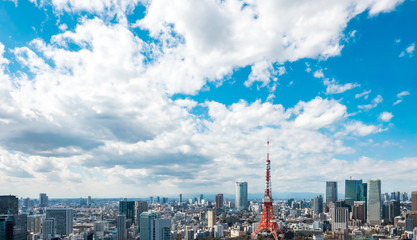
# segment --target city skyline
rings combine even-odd
[[[416,127],[417,112],[413,110],[416,102],[417,78],[415,47],[417,41],[416,22],[417,2],[400,0],[336,1],[319,0],[314,3],[286,1],[213,1],[123,0],[94,2],[62,0],[45,1],[31,0],[0,1],[0,193],[34,198],[43,192],[52,198],[90,196],[99,197],[129,197],[207,193],[234,194],[235,182],[248,182],[248,193],[261,193],[264,189],[264,163],[267,152],[266,140],[269,135],[270,146],[272,193],[287,192],[308,192],[325,194],[325,181],[336,181],[341,194],[346,179],[380,179],[381,192],[411,192],[417,189],[413,174],[417,171]]]

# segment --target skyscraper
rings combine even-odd
[[[29,215],[27,218],[27,228],[28,232],[32,233],[33,234],[39,233],[41,232],[42,216],[43,215]]]
[[[117,227],[117,240],[126,240],[127,238],[126,220],[126,215],[118,215],[117,220],[117,224],[116,229]]]
[[[315,214],[318,214],[323,213],[323,199],[321,195],[317,196],[314,200],[313,202],[312,200],[313,205],[312,208]]]
[[[347,207],[335,207],[331,209],[332,225],[333,231],[337,230],[338,229],[348,229],[349,215],[349,211]]]
[[[162,219],[158,218],[154,220],[155,222],[155,230],[154,228],[155,235],[155,239],[152,240],[171,240],[171,220],[169,219]]]
[[[247,210],[248,206],[248,186],[247,182],[236,182],[235,191],[235,208],[239,210]]]
[[[88,196],[87,199],[87,206],[90,206],[92,202],[91,200],[91,196]]]
[[[337,200],[338,195],[337,186],[337,182],[333,181],[327,181],[326,184],[326,204],[333,203],[335,203]]]
[[[46,219],[55,219],[55,224],[56,234],[64,235],[68,236],[73,230],[73,220],[74,210],[70,208],[47,208],[46,211]]]
[[[39,207],[47,207],[48,205],[48,197],[46,193],[40,193],[39,196]]]
[[[349,211],[351,211],[355,201],[360,201],[361,199],[361,193],[363,190],[362,180],[345,180],[345,202],[349,207]]]
[[[27,216],[26,214],[18,215],[14,215],[10,214],[8,215],[4,215],[0,216],[0,239],[3,240],[3,239],[8,240],[27,240]]]
[[[352,211],[352,219],[361,220],[363,222],[365,222],[366,218],[366,203],[363,201],[355,201],[354,204]]]
[[[134,223],[135,221],[135,203],[136,202],[132,201],[122,200],[124,201],[119,201],[119,215],[125,215],[127,221],[130,220],[130,224]]]
[[[376,225],[380,224],[381,220],[381,182],[378,178],[377,180],[368,180],[367,199],[368,197],[367,208],[367,222],[372,225]]]
[[[55,219],[42,219],[42,226],[41,224],[42,232],[42,238],[43,240],[47,240],[54,236],[56,233],[56,228]]]
[[[412,204],[411,211],[417,211],[417,191],[413,191],[412,194]]]
[[[160,214],[155,212],[151,212],[149,211],[147,212],[143,212],[140,216],[140,236],[141,240],[170,240],[170,234],[171,220],[167,219],[160,219]]]
[[[140,224],[140,214],[143,212],[148,211],[148,203],[144,201],[136,201],[135,204],[135,211],[136,219],[135,224],[139,226]]]
[[[207,213],[208,225],[208,227],[213,227],[216,223],[216,215],[215,211],[211,210],[210,209]]]
[[[8,214],[8,213],[17,215],[18,213],[18,199],[16,196],[10,195],[3,195],[5,196],[0,196],[0,214]]]
[[[179,204],[183,203],[182,202],[182,194],[179,194]]]
[[[223,207],[223,194],[217,194],[216,197],[216,209],[219,209]]]

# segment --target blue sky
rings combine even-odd
[[[417,2],[396,0],[340,1],[319,0],[314,5],[309,2],[238,0],[216,1],[148,1],[132,0],[98,1],[64,0],[38,1],[0,1],[0,171],[3,176],[0,191],[25,197],[48,191],[52,197],[77,197],[87,195],[102,197],[146,197],[150,195],[175,195],[179,193],[233,193],[234,181],[248,181],[250,193],[262,192],[267,136],[271,138],[272,178],[274,192],[323,192],[326,180],[339,181],[339,189],[343,189],[344,179],[351,177],[366,180],[376,178],[382,179],[382,191],[412,191],[417,189],[416,182],[410,180],[417,169],[416,89],[417,71],[416,45]]]

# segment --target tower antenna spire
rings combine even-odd
[[[277,231],[279,230],[278,225],[275,219],[273,208],[273,202],[271,188],[270,164],[269,153],[269,137],[268,135],[267,144],[267,148],[266,171],[266,175],[265,179],[266,181],[266,185],[264,197],[263,209],[261,219],[257,227],[253,233],[251,238],[256,238],[259,232],[270,232],[273,236],[275,240],[279,240],[278,239]]]

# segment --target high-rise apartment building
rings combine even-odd
[[[27,229],[29,233],[34,234],[39,233],[41,232],[42,220],[43,215],[29,215],[27,218]]]
[[[381,182],[378,178],[377,180],[368,180],[367,199],[368,197],[367,206],[367,220],[368,224],[375,225],[379,225],[381,221]]]
[[[223,206],[223,200],[224,202],[223,198],[223,194],[217,194],[216,197],[216,209],[221,209]]]
[[[338,199],[337,182],[333,181],[327,181],[326,184],[326,204],[333,203],[335,203],[337,200]]]
[[[311,207],[316,215],[317,214],[323,213],[323,199],[321,195],[317,196],[312,202],[312,206]]]
[[[39,196],[39,207],[47,207],[48,205],[48,197],[46,193],[40,193]]]
[[[135,203],[136,202],[132,201],[122,200],[124,201],[119,201],[119,215],[124,215],[126,216],[126,220],[129,221],[130,219],[130,224],[136,223],[135,222]]]
[[[44,219],[46,218],[42,219],[41,228],[42,228],[41,233],[42,231],[42,240],[46,240],[51,239],[54,235],[55,237],[56,231],[56,223],[55,219]]]
[[[348,206],[349,207],[349,211],[351,211],[355,201],[361,201],[361,199],[363,188],[362,180],[345,180],[345,202]]]
[[[412,199],[412,204],[411,211],[417,211],[417,191],[413,191],[412,194],[411,199],[412,197],[411,201]]]
[[[148,203],[144,201],[136,201],[135,204],[135,216],[136,218],[135,223],[138,227],[140,224],[140,215],[143,211],[144,212],[148,211]]]
[[[235,208],[239,210],[247,210],[248,208],[248,186],[247,182],[236,182],[235,189]]]
[[[46,219],[54,219],[55,221],[55,226],[56,234],[62,235],[66,235],[67,236],[73,232],[73,220],[74,210],[70,208],[47,208],[46,211]]]
[[[208,227],[213,227],[216,223],[216,215],[215,211],[211,210],[210,209],[207,213],[208,225]]]
[[[18,213],[18,199],[16,196],[10,195],[3,195],[5,196],[0,196],[0,214],[6,214],[11,213],[9,214],[17,215]]]

